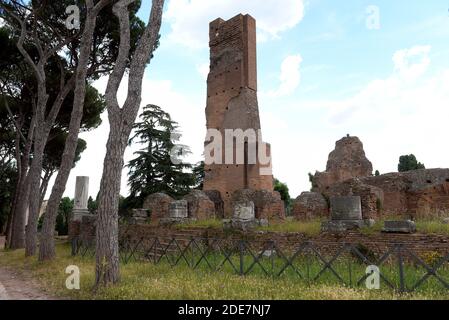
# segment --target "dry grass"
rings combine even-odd
[[[272,223],[266,227],[260,227],[255,230],[261,231],[274,232],[292,232],[303,233],[312,236],[318,235],[320,233],[321,221],[319,220],[313,220],[305,222],[301,221],[296,221],[289,217],[285,221],[276,223]],[[177,227],[181,229],[196,228],[215,228],[219,229],[223,227],[223,223],[222,220],[212,219],[208,219],[210,220],[197,221],[181,224],[180,223]]]
[[[261,227],[257,228],[258,231],[277,232],[289,232],[302,233],[309,236],[316,236],[320,234],[322,220],[318,219],[307,221],[295,221],[292,217],[288,217],[284,222],[273,223],[266,227]],[[417,233],[449,235],[449,224],[443,224],[441,219],[435,219],[433,220],[420,220],[416,221]],[[223,224],[221,220],[213,219],[201,221],[196,221],[178,225],[177,228],[222,228]],[[367,227],[361,229],[361,233],[366,234],[373,234],[380,233],[384,225],[385,218],[380,220],[377,220],[374,226],[369,228]],[[388,220],[403,220],[403,217],[389,217]]]
[[[202,270],[193,270],[185,266],[171,267],[164,263],[156,265],[150,263],[134,262],[121,266],[121,283],[93,294],[92,289],[94,278],[94,263],[92,258],[72,257],[68,244],[58,244],[57,249],[57,260],[50,262],[39,263],[35,258],[25,259],[23,250],[0,252],[0,265],[7,265],[20,272],[28,272],[41,283],[46,290],[60,296],[76,299],[181,299],[185,300],[208,299],[322,299],[342,300],[365,299],[449,299],[449,295],[443,294],[439,291],[429,291],[408,295],[400,295],[389,290],[379,290],[353,289],[337,285],[319,284],[308,287],[296,278],[289,277],[279,278],[271,278],[258,275],[253,275],[242,277],[225,272],[209,272]],[[77,265],[81,272],[81,290],[66,290],[65,285],[65,268],[69,265]]]

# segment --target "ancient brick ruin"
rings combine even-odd
[[[244,131],[248,129],[261,130],[257,97],[256,42],[256,22],[251,16],[240,14],[229,20],[225,21],[219,18],[211,22],[209,31],[210,39],[210,70],[207,82],[207,104],[206,109],[207,129],[214,129],[219,131],[224,138],[226,129],[240,129]],[[230,217],[232,213],[232,201],[233,193],[241,189],[264,190],[271,194],[273,190],[273,178],[271,174],[261,174],[261,168],[270,166],[270,164],[261,164],[258,158],[255,163],[248,162],[248,140],[244,141],[245,155],[244,163],[237,163],[236,158],[236,146],[234,145],[233,162],[225,164],[225,156],[221,154],[222,164],[208,164],[206,160],[204,188],[205,191],[218,191],[223,199],[225,217]],[[256,141],[256,151],[266,146],[266,154],[270,156],[270,146]],[[206,148],[213,140],[205,141]],[[225,150],[223,138],[223,150]],[[272,199],[277,197],[273,194]]]
[[[142,208],[148,210],[151,221],[157,222],[161,219],[169,217],[169,209],[170,203],[174,201],[173,198],[164,193],[156,193],[148,196],[145,200]]]
[[[349,135],[336,142],[335,148],[329,155],[325,172],[316,172],[313,181],[315,190],[325,190],[334,184],[340,182],[353,178],[371,176],[373,171],[373,167],[371,163],[367,158],[364,151],[362,143],[358,137],[353,137]]]
[[[366,158],[360,138],[347,136],[337,142],[335,150],[330,153],[326,171],[316,173],[312,180],[313,184],[312,197],[316,199],[321,195],[327,198],[351,195],[356,195],[361,197],[363,219],[374,219],[384,216],[402,216],[406,218],[424,218],[445,216],[449,213],[449,169],[423,169],[400,173],[398,172],[385,174],[378,176],[372,176],[372,163]],[[309,205],[301,196],[295,201],[293,212],[297,218],[301,220],[305,218],[304,212],[309,212],[308,219],[312,215],[316,217],[322,217],[323,207],[317,212],[317,205],[314,201]]]
[[[294,200],[293,204],[292,213],[297,220],[309,220],[315,218],[327,218],[329,215],[329,205],[327,200],[321,193],[317,192],[304,192]]]

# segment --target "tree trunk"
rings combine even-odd
[[[25,247],[25,235],[26,213],[28,207],[29,193],[30,189],[29,188],[28,177],[23,177],[18,191],[17,203],[13,214],[11,232],[11,236],[9,245],[10,249],[20,249]]]
[[[38,129],[35,136],[33,158],[29,174],[30,176],[29,209],[29,213],[26,228],[25,256],[31,256],[35,255],[37,246],[37,227],[40,205],[40,187],[42,167],[44,148],[48,137],[48,133],[42,129]]]
[[[31,36],[31,40],[35,41],[35,46],[39,53],[39,59],[36,63],[31,57],[23,45],[28,36],[27,25],[26,21],[13,13],[5,6],[2,5],[0,6],[15,20],[20,24],[20,35],[17,42],[17,48],[31,68],[35,76],[37,84],[37,103],[33,117],[33,126],[35,127],[33,160],[29,171],[26,180],[29,190],[28,196],[29,200],[29,210],[28,223],[26,227],[25,244],[26,248],[25,253],[26,256],[34,255],[36,250],[37,223],[39,212],[39,202],[40,176],[42,169],[43,152],[48,138],[49,133],[54,124],[63,102],[69,93],[73,88],[75,77],[72,76],[69,81],[65,81],[66,74],[61,66],[60,90],[54,101],[53,105],[47,110],[48,95],[46,85],[46,72],[45,68],[49,59],[53,56],[55,56],[68,44],[64,41],[52,45],[47,44],[43,47],[35,31]],[[12,242],[18,245],[23,245],[22,230],[20,230],[21,224],[25,216],[26,209],[28,205],[28,201],[22,202],[16,207],[20,210],[16,212],[17,224],[13,229],[13,237],[16,237],[16,231],[19,232],[17,241],[12,238]],[[92,0],[85,0],[88,2],[93,3]],[[36,20],[36,15],[32,15]]]
[[[12,229],[14,217],[14,213],[16,210],[17,205],[18,191],[17,193],[20,183],[20,174],[19,177],[16,183],[14,195],[12,204],[11,205],[10,211],[7,222],[6,231],[6,248],[10,248],[12,233]]]
[[[84,106],[86,87],[87,68],[90,56],[97,15],[103,7],[94,10],[88,5],[88,12],[80,45],[80,54],[77,68],[76,85],[74,96],[74,101],[69,128],[69,132],[67,136],[60,166],[48,203],[41,234],[41,239],[39,253],[39,261],[52,260],[56,256],[54,240],[54,233],[59,204],[63,195],[74,161]]]
[[[123,158],[125,147],[121,141],[120,130],[113,126],[111,126],[107,147],[107,152],[105,157],[99,197],[99,204],[97,212],[96,237],[96,288],[100,285],[106,286],[110,284],[114,284],[118,282],[120,278],[119,269],[118,223],[118,214],[120,190],[121,176],[124,162]]]
[[[16,147],[16,160],[18,164],[18,171],[19,173],[14,196],[14,204],[11,211],[11,223],[8,232],[8,248],[15,249],[24,248],[25,244],[25,222],[26,211],[28,207],[29,187],[27,175],[30,155],[35,126],[35,113],[31,121],[27,139],[22,156],[19,147],[20,144],[17,140]]]
[[[41,210],[42,206],[42,205],[45,199],[45,196],[47,192],[49,182],[55,171],[52,170],[44,172],[44,178],[43,176],[40,188],[40,196],[39,207]]]
[[[104,162],[103,173],[100,187],[98,212],[96,232],[96,275],[95,288],[116,283],[120,280],[119,267],[118,226],[118,214],[120,191],[121,175],[124,162],[123,158],[125,149],[141,103],[142,80],[146,66],[156,46],[160,30],[164,0],[153,0],[149,21],[133,55],[129,72],[128,89],[127,97],[124,106],[120,109],[117,99],[117,92],[125,71],[130,49],[130,31],[128,6],[133,0],[120,0],[114,5],[113,12],[118,17],[120,25],[120,39],[119,52],[115,67],[109,78],[105,96],[107,105],[110,126],[110,130]]]

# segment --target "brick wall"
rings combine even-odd
[[[207,81],[206,125],[208,129],[215,129],[221,132],[222,141],[218,142],[224,152],[225,134],[225,129],[252,129],[256,130],[260,129],[260,123],[257,96],[256,37],[256,22],[251,16],[240,14],[227,21],[217,19],[210,23],[209,35],[210,39],[210,70]],[[234,155],[232,163],[225,163],[225,158],[222,154],[220,158],[223,164],[205,165],[205,172],[204,191],[219,190],[224,203],[224,213],[227,218],[232,215],[232,207],[231,198],[234,191],[243,189],[266,190],[273,190],[272,175],[260,175],[260,168],[264,166],[257,160],[255,164],[248,161],[237,164],[236,159],[236,149],[234,145],[233,151]],[[259,142],[250,146],[257,150],[263,147]],[[270,156],[270,146],[267,145],[267,156]],[[213,141],[206,141],[204,145],[209,146]]]
[[[309,240],[315,244],[324,252],[334,253],[338,249],[345,243],[360,244],[367,248],[378,255],[384,254],[394,244],[403,244],[405,247],[418,254],[429,252],[437,252],[441,254],[449,254],[449,236],[425,234],[380,234],[366,235],[356,232],[350,232],[342,234],[336,234],[324,233],[313,237],[300,233],[261,232],[231,233],[227,233],[220,229],[210,228],[190,228],[186,229],[168,228],[162,228],[146,225],[132,225],[125,228],[121,229],[121,238],[125,238],[134,242],[141,238],[149,240],[155,237],[168,238],[175,238],[178,240],[188,240],[193,237],[197,238],[216,239],[245,239],[257,242],[273,240],[282,248],[296,248],[299,244]]]

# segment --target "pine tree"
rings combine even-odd
[[[400,157],[398,167],[398,171],[400,172],[404,172],[421,169],[425,169],[425,165],[422,163],[417,161],[417,159],[415,155],[411,154],[409,155],[404,155]]]
[[[204,169],[205,165],[204,161],[202,161],[198,163],[192,168],[192,172],[195,178],[195,189],[200,190],[204,189],[203,188],[204,183],[205,173]]]
[[[130,139],[130,143],[135,143],[142,144],[143,148],[133,154],[137,156],[127,164],[130,170],[129,174],[128,183],[130,187],[130,197],[134,206],[138,206],[142,204],[146,196],[153,193],[162,192],[174,197],[179,197],[188,193],[191,188],[195,185],[196,180],[194,174],[191,173],[192,165],[181,162],[182,158],[190,153],[189,147],[181,144],[177,144],[181,135],[177,132],[178,127],[177,123],[171,119],[170,115],[155,105],[147,105],[140,117],[141,121],[137,123],[134,128],[135,132],[134,136]]]

